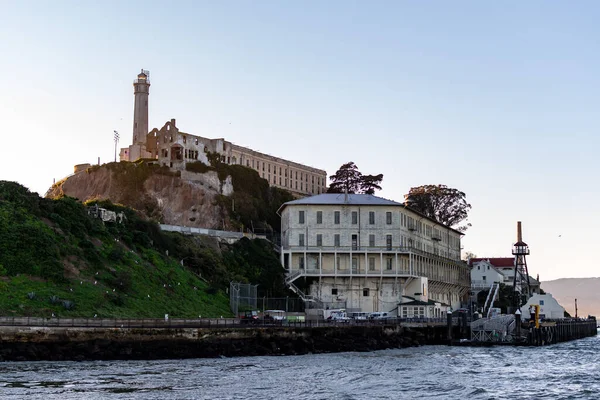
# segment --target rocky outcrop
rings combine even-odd
[[[230,176],[221,182],[216,172],[197,173],[188,171],[173,171],[155,166],[133,163],[112,163],[99,166],[95,166],[76,173],[53,185],[45,196],[55,198],[64,195],[74,197],[83,202],[90,200],[109,200],[138,210],[161,223],[194,227],[228,229],[229,225],[226,210],[216,205],[216,197],[221,194],[228,196],[234,192]]]

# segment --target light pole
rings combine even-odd
[[[115,153],[114,160],[116,163],[117,148],[117,144],[119,140],[119,134],[115,129],[114,131],[114,135],[115,149]]]

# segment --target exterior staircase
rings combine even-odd
[[[498,294],[499,288],[499,283],[492,283],[489,290],[488,295],[484,304],[483,310],[482,314],[484,315],[488,318],[490,317],[491,311],[494,301]]]
[[[303,271],[296,271],[286,277],[285,281],[289,288],[303,300],[308,308],[322,308],[322,304],[320,300],[313,296],[306,294],[293,283],[297,278],[303,275]]]

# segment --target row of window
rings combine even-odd
[[[298,224],[305,224],[305,210],[298,210]],[[316,211],[316,224],[323,224],[323,211]],[[368,223],[374,226],[375,222],[375,211],[370,211],[368,215]],[[351,216],[351,224],[358,224],[358,211],[352,211]],[[340,211],[334,211],[333,218],[334,224],[340,224]],[[392,212],[387,211],[385,215],[386,215],[386,224],[391,225],[392,223],[393,216]]]
[[[400,216],[401,226],[406,227],[409,231],[423,232],[423,227],[425,227],[424,231],[424,235],[429,238],[436,241],[440,241],[443,243],[449,243],[453,247],[458,247],[460,243],[457,237],[449,235],[442,235],[442,231],[430,225],[424,224],[420,221],[415,222],[414,218],[400,212]],[[298,210],[298,224],[306,224],[306,211],[302,210]],[[376,211],[369,211],[368,216],[368,225],[376,225]],[[341,211],[333,211],[333,223],[337,225],[341,224]],[[359,215],[358,211],[352,211],[350,223],[353,225],[359,224]],[[386,225],[393,225],[393,214],[390,210],[385,213],[385,221]],[[320,210],[315,212],[316,224],[323,224],[323,211]]]
[[[351,235],[352,245],[353,250],[358,250],[358,235],[356,234]],[[392,250],[392,245],[393,235],[389,234],[386,237],[386,246],[388,250]],[[316,247],[323,247],[323,234],[316,234]],[[298,246],[305,246],[305,234],[301,232],[298,236]],[[334,234],[334,247],[340,247],[341,235],[339,234]],[[369,247],[375,247],[376,245],[375,235],[370,233],[369,238]]]
[[[368,247],[383,247],[387,251],[392,251],[395,247],[409,247],[424,251],[436,255],[448,258],[455,258],[459,256],[459,252],[458,247],[453,249],[438,248],[437,246],[432,246],[419,240],[413,240],[405,236],[400,235],[397,239],[399,243],[394,243],[393,234],[385,234],[385,244],[375,239],[378,236],[374,234],[368,234]],[[298,246],[303,247],[309,246],[322,247],[332,246],[335,247],[342,247],[341,242],[341,234],[333,234],[333,244],[324,243],[323,234],[317,234],[313,236],[315,240],[314,244],[307,242],[305,233],[298,233]],[[351,234],[351,249],[354,251],[359,251],[361,246],[359,242],[359,234]]]
[[[277,176],[270,177],[272,175],[265,176],[265,173],[262,173],[261,177],[268,180],[269,183],[277,185]],[[300,182],[300,189],[298,186],[298,180],[295,183],[295,189],[302,191],[309,191],[309,184],[307,183],[305,187],[303,182]],[[311,184],[310,193],[314,193],[321,194],[321,188],[322,187],[318,186],[315,192],[315,186]],[[283,184],[282,179],[280,175],[279,180],[279,186],[288,187],[288,180],[286,177]],[[291,179],[289,182],[289,189],[293,188]]]
[[[385,270],[389,271],[393,270],[394,264],[394,257],[385,257]],[[375,257],[368,257],[368,271],[376,271],[376,261]],[[351,261],[352,261],[352,269],[354,273],[358,273],[358,269],[360,264],[360,260],[354,256]],[[305,261],[303,256],[298,257],[298,265],[300,269],[305,269]],[[337,256],[335,261],[337,269],[342,269],[341,256]],[[408,261],[405,257],[399,260],[402,265],[402,268],[406,269],[408,266]],[[319,267],[318,262],[317,264],[317,270]]]
[[[285,176],[283,177],[288,178],[288,168],[278,167],[274,164],[272,169],[271,167],[272,165],[263,161],[261,166],[261,161],[250,160],[246,159],[246,167],[250,167],[260,172],[262,167],[262,172],[267,172],[269,175],[272,171],[274,175]],[[306,182],[308,188],[309,178],[309,173],[305,173],[301,171],[299,175],[297,170],[291,170],[290,168],[289,177],[294,180],[294,174],[296,180],[302,181]],[[325,178],[319,177],[321,176],[317,176],[315,181],[315,175],[310,175],[310,183],[315,184],[315,183],[319,186],[325,186]],[[237,164],[237,158],[232,156],[231,161],[233,164]],[[229,157],[227,157],[227,161],[229,164]]]

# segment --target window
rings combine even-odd
[[[336,258],[336,265],[339,270],[341,266],[341,258],[342,257],[338,256]]]
[[[369,224],[373,225],[374,223],[375,225],[375,212],[371,211],[369,213]]]
[[[359,266],[358,259],[355,257],[353,257],[352,260],[352,273],[357,273],[358,271],[358,264]]]
[[[321,211],[317,211],[316,216],[316,221],[317,219],[316,223],[318,224],[322,224],[322,220],[323,212]]]
[[[374,257],[370,257],[369,260],[369,271],[374,271],[375,269],[375,259]]]
[[[338,294],[338,289],[336,288],[332,288],[331,291],[331,295],[333,296],[337,296]]]
[[[358,250],[358,236],[355,234],[353,234],[352,237],[352,250]]]
[[[335,234],[334,237],[334,246],[336,247],[340,247],[340,234]]]
[[[301,256],[299,258],[299,267],[300,269],[304,269],[304,258],[305,257]]]
[[[386,224],[391,225],[392,223],[392,212],[386,212]]]
[[[302,209],[300,212],[299,210],[299,222],[300,224],[304,224],[305,220],[305,213]]]
[[[369,288],[364,288],[363,291],[363,295],[364,297],[368,297],[369,296],[369,292],[370,292]]]
[[[323,246],[322,245],[322,234],[317,234],[316,237],[316,245],[319,247]]]
[[[389,256],[386,260],[386,270],[388,270],[388,271],[393,269],[393,259],[390,257]]]
[[[544,300],[539,300],[539,305],[542,306],[544,305]]]
[[[335,211],[334,214],[334,224],[340,224],[340,211]]]
[[[369,247],[375,247],[375,236],[374,234],[370,234],[369,237]]]
[[[480,270],[480,266],[478,264],[477,269]]]
[[[351,223],[353,224],[357,224],[358,222],[358,213],[356,211],[352,211],[351,218]]]
[[[304,238],[304,234],[299,234],[299,246],[304,246],[305,244]]]
[[[485,281],[486,281],[486,276],[482,276],[482,280]]]
[[[386,235],[386,249],[388,250],[392,250],[392,235]]]

